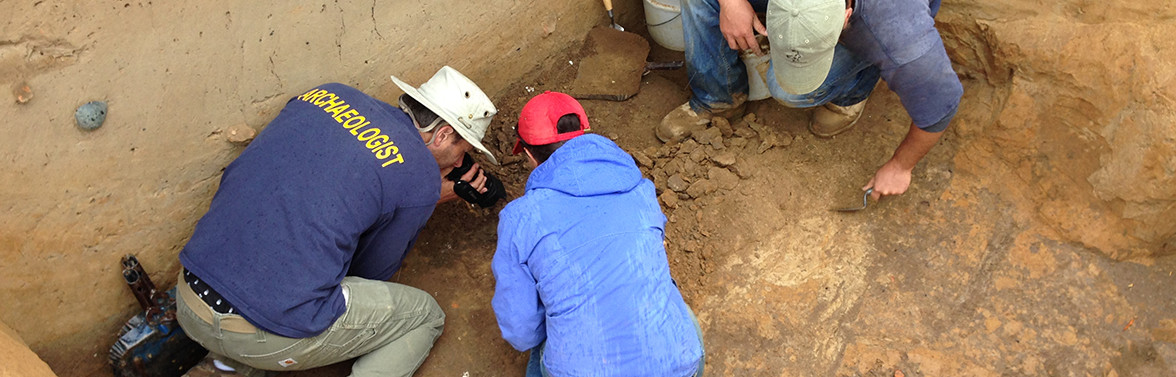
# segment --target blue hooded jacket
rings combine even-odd
[[[702,345],[690,313],[671,277],[663,244],[665,217],[661,211],[652,182],[643,178],[632,157],[607,138],[590,134],[569,140],[531,173],[524,196],[508,204],[500,214],[498,246],[491,265],[497,282],[493,306],[503,337],[519,351],[530,350],[545,341],[544,366],[554,376],[687,376],[694,372],[702,355]]]

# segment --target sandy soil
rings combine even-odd
[[[629,150],[658,187],[669,220],[667,235],[671,270],[702,323],[708,355],[707,375],[728,376],[1032,376],[1168,376],[1176,374],[1175,261],[1171,256],[1144,263],[1118,262],[1080,245],[1059,240],[1036,216],[1018,211],[1017,201],[995,194],[991,183],[976,175],[984,165],[958,157],[959,135],[952,129],[918,167],[908,194],[885,199],[858,213],[844,214],[828,210],[860,203],[860,188],[894,149],[910,123],[896,96],[881,84],[871,98],[863,118],[854,130],[831,139],[815,138],[806,131],[808,111],[785,108],[769,100],[749,104],[755,125],[734,118],[729,135],[719,129],[680,145],[662,146],[651,130],[663,115],[689,98],[684,71],[655,71],[644,78],[639,94],[625,102],[583,101],[594,129]],[[520,376],[527,357],[500,340],[490,303],[494,282],[489,266],[494,247],[497,208],[484,210],[453,204],[440,207],[395,280],[430,291],[447,311],[447,327],[418,376]],[[531,77],[523,78],[496,101],[501,111],[487,140],[504,157],[513,142],[512,124],[525,100],[544,90],[566,90],[576,75],[576,48],[569,48],[566,58],[551,60]],[[960,118],[967,122],[982,118],[999,91],[983,80],[965,79],[966,94]],[[519,158],[505,157],[492,171],[504,180],[512,197],[520,195],[527,171]],[[287,375],[302,376],[346,376],[349,363]],[[681,60],[681,54],[655,47],[650,60]]]

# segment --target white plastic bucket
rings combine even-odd
[[[648,30],[652,39],[658,44],[668,49],[678,51],[684,51],[685,46],[681,16],[681,0],[644,0],[644,8]]]
[[[749,89],[748,100],[762,100],[771,97],[766,82],[766,74],[770,60],[770,55],[757,56],[753,53],[744,53],[741,58],[747,69]]]
[[[741,59],[747,68],[747,72],[749,88],[748,100],[761,100],[771,97],[766,83],[767,77],[767,71],[769,67],[771,57],[770,52],[766,43],[762,43],[763,39],[758,37],[761,42],[761,48],[765,55],[758,56],[749,50],[741,54]]]

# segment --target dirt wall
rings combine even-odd
[[[159,4],[148,1],[112,2],[56,1],[5,2],[0,24],[0,116],[5,120],[0,155],[0,255],[0,319],[7,323],[58,373],[64,376],[103,375],[107,350],[120,326],[138,307],[119,276],[119,257],[136,253],[158,286],[170,286],[179,267],[176,256],[213,195],[222,170],[243,148],[227,139],[262,128],[291,97],[323,82],[344,82],[393,102],[398,91],[388,78],[391,73],[418,86],[443,65],[451,65],[471,78],[493,97],[553,54],[578,43],[592,26],[607,22],[598,1],[487,0],[475,6],[461,1],[389,2],[343,0],[314,3],[211,1]],[[103,127],[86,132],[75,126],[74,109],[90,101],[104,101],[110,106]],[[640,1],[618,1],[617,8],[640,9]]]
[[[999,193],[1018,204],[1020,211],[1032,213],[1060,239],[1077,242],[1118,260],[1149,261],[1151,257],[1176,254],[1176,173],[1176,62],[1176,41],[1170,36],[1176,32],[1176,5],[1169,2],[1099,1],[1074,0],[1048,3],[1044,2],[945,0],[938,22],[957,71],[966,77],[986,78],[991,107],[980,112],[963,112],[954,126],[963,142],[955,161],[961,171],[982,175],[982,190]]]
[[[68,1],[6,2],[0,27],[0,114],[5,120],[0,155],[0,266],[0,318],[58,373],[64,376],[105,375],[105,353],[121,323],[138,309],[118,276],[118,259],[125,253],[136,253],[159,286],[171,285],[179,265],[175,257],[214,193],[221,170],[242,150],[229,137],[260,129],[290,97],[322,82],[342,81],[391,101],[397,93],[389,73],[419,84],[445,63],[469,75],[494,98],[553,54],[577,43],[591,26],[605,22],[598,2],[489,0],[474,6],[458,1],[389,3],[345,1],[305,4],[210,1],[172,5]],[[1165,2],[1063,0],[1059,2],[945,0],[938,20],[945,42],[960,74],[988,82],[969,96],[987,96],[990,109],[962,111],[953,127],[955,173],[980,179],[959,180],[971,190],[994,193],[1044,224],[1038,231],[1094,249],[1114,258],[1140,260],[1176,253],[1176,141],[1174,41],[1176,6]],[[74,126],[74,108],[95,99],[110,104],[106,125],[92,132]],[[641,2],[628,0],[616,2],[623,25],[635,28]]]
[[[4,323],[0,321],[0,377],[52,377],[56,376],[45,362],[32,352],[20,337]]]

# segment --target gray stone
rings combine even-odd
[[[78,127],[88,131],[101,127],[105,120],[107,111],[107,103],[100,101],[93,101],[80,106],[75,113],[75,119]]]

